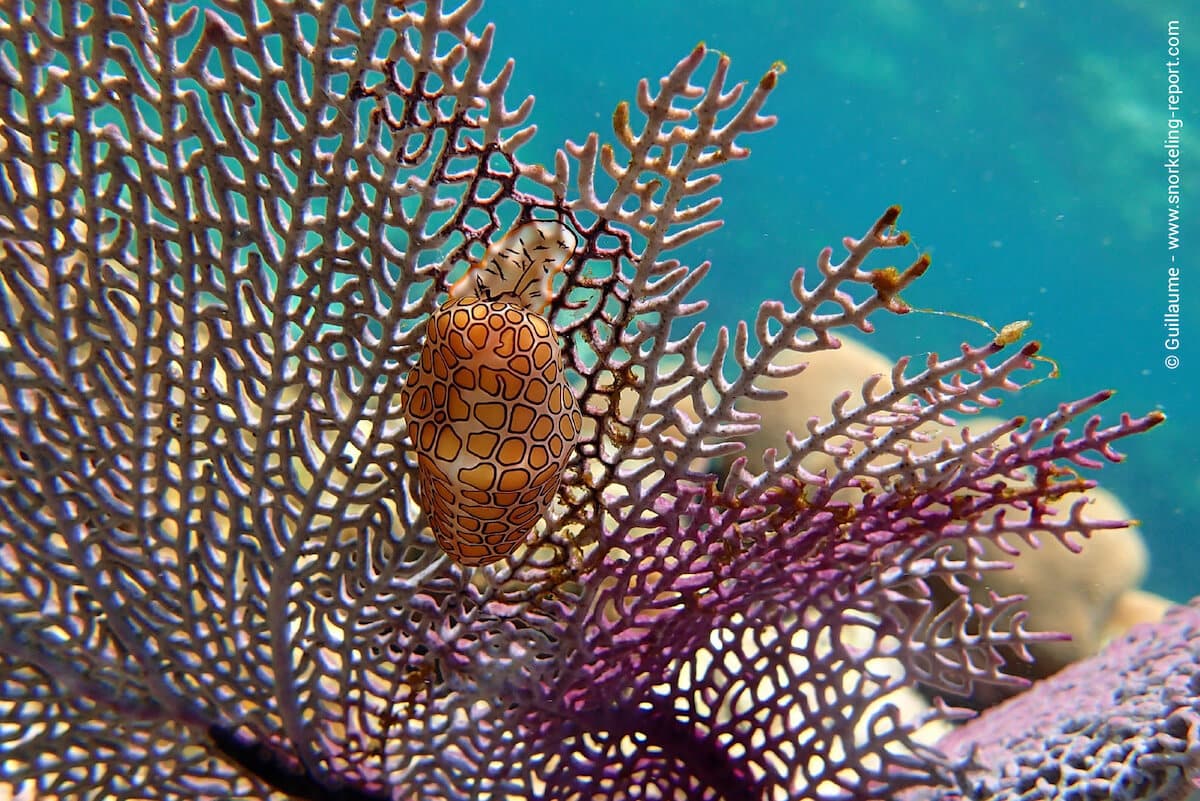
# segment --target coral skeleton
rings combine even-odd
[[[531,98],[509,105],[513,61],[490,62],[493,37],[476,0],[354,3],[17,2],[0,5],[0,788],[37,799],[231,798],[478,799],[885,797],[903,791],[961,794],[967,767],[916,739],[922,724],[968,716],[942,703],[907,717],[892,699],[905,687],[968,696],[977,685],[1016,684],[1003,662],[1053,634],[1028,631],[1018,597],[969,602],[963,582],[1007,565],[984,557],[979,543],[1044,538],[1067,545],[1124,521],[1090,519],[1081,469],[1120,459],[1113,443],[1159,423],[1161,414],[1100,421],[1103,391],[1035,418],[972,429],[964,419],[1043,375],[1035,344],[1007,334],[919,360],[903,359],[769,450],[755,469],[738,453],[759,424],[746,402],[786,406],[772,380],[802,375],[804,355],[839,348],[839,334],[872,332],[871,317],[909,311],[900,295],[931,266],[897,228],[898,206],[805,269],[780,272],[780,295],[732,330],[704,331],[703,278],[718,265],[683,263],[679,249],[718,228],[718,171],[775,121],[762,110],[780,75],[774,68],[752,85],[731,81],[727,58],[700,46],[614,111],[610,133],[563,144],[550,165],[526,164],[517,153],[535,134]],[[400,390],[430,334],[431,314],[511,230],[553,223],[570,233],[569,257],[539,291],[581,423],[555,492],[509,556],[484,567],[459,564],[439,547],[420,501],[418,460],[440,444],[411,437]],[[930,599],[937,581],[960,592],[948,607]],[[876,263],[887,252],[912,262],[902,269]]]

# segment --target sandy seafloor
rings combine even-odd
[[[1168,423],[1123,444],[1127,462],[1102,470],[1098,479],[1124,499],[1141,522],[1152,556],[1147,588],[1181,600],[1200,592],[1200,325],[1200,216],[1200,188],[1192,193],[1190,176],[1200,176],[1200,23],[1180,2],[1056,3],[804,3],[775,0],[738,4],[713,0],[585,3],[491,2],[482,14],[497,25],[495,55],[516,57],[511,98],[533,92],[539,135],[521,154],[527,160],[548,160],[564,138],[580,142],[591,129],[611,135],[611,112],[643,76],[657,79],[700,40],[732,57],[732,75],[754,81],[778,59],[788,68],[767,109],[780,118],[776,128],[747,139],[753,156],[722,169],[725,227],[682,252],[685,261],[713,260],[714,268],[697,293],[712,302],[706,318],[721,325],[752,316],[760,299],[786,296],[790,273],[845,235],[859,236],[888,204],[903,204],[902,224],[933,257],[933,268],[905,297],[912,305],[974,314],[998,326],[1023,318],[1063,374],[1007,400],[999,413],[1041,416],[1061,402],[1111,387],[1119,394],[1101,409],[1107,420],[1160,408]],[[890,355],[956,352],[959,341],[985,342],[988,332],[968,322],[930,315],[880,316],[868,343]],[[1168,29],[1172,19],[1180,24],[1182,231],[1175,252],[1167,244]],[[1179,367],[1167,369],[1163,320],[1171,253],[1183,272]]]

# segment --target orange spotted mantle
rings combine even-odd
[[[485,296],[454,297],[431,316],[418,362],[410,370],[402,394],[410,439],[417,453],[419,500],[439,544],[454,560],[466,566],[488,564],[508,556],[540,519],[556,492],[581,426],[581,415],[565,375],[560,345],[547,319],[527,305],[546,305],[544,292],[534,300],[514,292],[482,291]],[[506,281],[528,289],[530,273],[560,268],[574,248],[568,232],[556,223],[537,222],[522,226],[489,250],[477,271],[491,266],[493,275],[504,273]],[[549,274],[538,277],[540,286],[549,287]]]

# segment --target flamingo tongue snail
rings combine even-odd
[[[458,563],[469,566],[487,564],[507,557],[537,522],[554,496],[581,427],[581,414],[565,375],[560,343],[543,312],[550,301],[552,276],[561,270],[574,251],[575,236],[559,222],[533,221],[516,227],[488,249],[482,260],[451,288],[450,299],[430,317],[419,359],[409,372],[401,395],[410,439],[417,452],[418,498],[439,545]]]

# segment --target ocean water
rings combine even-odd
[[[812,264],[820,248],[863,233],[889,203],[903,204],[902,225],[933,258],[933,268],[905,297],[912,305],[974,314],[997,326],[1025,318],[1062,375],[1006,400],[999,413],[1041,416],[1063,402],[1111,387],[1119,393],[1100,410],[1110,424],[1126,411],[1138,415],[1157,409],[1169,416],[1165,425],[1119,445],[1128,458],[1095,476],[1140,518],[1152,558],[1146,588],[1181,600],[1200,593],[1200,331],[1190,320],[1200,320],[1200,226],[1190,179],[1200,173],[1200,18],[1180,2],[1085,2],[804,3],[764,0],[743,4],[705,0],[588,3],[490,2],[481,15],[496,24],[495,56],[517,59],[511,95],[535,94],[539,135],[522,154],[526,160],[546,161],[566,138],[579,142],[593,129],[611,134],[611,113],[618,100],[632,97],[638,78],[658,79],[700,40],[732,57],[732,76],[754,81],[778,59],[788,67],[766,110],[780,118],[775,128],[747,139],[753,156],[722,169],[723,227],[682,254],[693,263],[709,258],[715,266],[698,293],[712,301],[707,319],[725,325],[752,316],[761,299],[785,296],[793,268]],[[989,332],[963,320],[927,315],[876,318],[878,331],[866,341],[889,355],[955,352],[960,341],[985,342]],[[1182,217],[1178,248],[1168,250],[1168,41],[1169,21],[1179,23]],[[1164,322],[1172,254],[1181,273],[1180,349],[1166,350]],[[1181,360],[1174,370],[1164,365],[1169,354]]]

